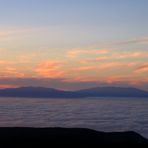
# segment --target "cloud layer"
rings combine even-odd
[[[81,48],[75,48],[63,50],[52,50],[47,48],[41,48],[41,50],[36,50],[32,51],[26,50],[13,50],[2,48],[0,50],[4,55],[0,55],[0,88],[21,86],[34,85],[53,87],[60,87],[66,89],[74,89],[99,85],[114,85],[133,86],[143,88],[148,90],[147,84],[148,66],[148,50],[144,48],[147,46],[142,47],[144,43],[144,46],[147,42],[147,38],[136,40],[131,40],[119,44],[114,47],[102,48],[93,47]],[[141,48],[142,49],[135,49],[125,50],[123,44],[142,44]],[[45,80],[48,82],[50,83],[46,83]]]

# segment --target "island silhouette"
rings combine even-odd
[[[148,92],[146,91],[135,88],[130,87],[126,88],[122,87],[97,87],[93,88],[85,89],[74,91],[67,91],[50,88],[38,87],[20,87],[18,88],[13,88],[1,89],[0,92],[0,97],[15,97],[40,98],[77,98],[96,97],[148,97]]]

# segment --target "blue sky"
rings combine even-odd
[[[53,0],[12,0],[14,1],[8,0],[0,0],[1,4],[0,6],[1,18],[1,25],[28,25],[55,25],[82,25],[82,24],[95,26],[101,24],[106,26],[108,22],[110,27],[111,26],[121,25],[129,27],[136,24],[143,25],[143,24],[147,25],[148,21],[146,17],[148,14],[147,8],[148,2],[147,0],[108,0]]]
[[[6,26],[10,27],[15,26],[19,27],[20,26],[44,27],[56,25],[57,26],[75,26],[73,27],[79,26],[83,31],[83,27],[92,28],[96,29],[98,32],[107,34],[105,31],[106,29],[113,37],[118,38],[118,34],[122,34],[126,38],[134,36],[138,37],[141,36],[147,35],[148,31],[147,27],[148,25],[148,18],[147,20],[148,13],[147,9],[148,1],[146,0],[12,0],[14,1],[8,0],[0,0],[0,26]]]

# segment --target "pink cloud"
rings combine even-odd
[[[0,84],[0,89],[12,88],[16,88],[20,86],[17,85],[13,85],[7,84]]]
[[[35,70],[35,71],[38,77],[39,76],[47,78],[60,78],[64,76],[65,72],[62,70],[61,69],[62,63],[58,61],[47,61],[45,62],[44,62],[38,65],[38,66]]]
[[[93,63],[106,62],[110,62],[108,61],[112,62],[116,60],[134,60],[140,59],[142,60],[144,58],[148,58],[148,52],[146,51],[131,51],[133,52],[129,51],[131,52],[127,51],[126,52],[124,51],[118,51],[110,50],[110,53],[108,54],[100,54],[100,55],[95,53],[92,57],[92,54],[90,53],[88,54],[90,55],[85,58],[84,56],[80,61],[80,63],[85,64]],[[76,57],[79,55],[75,53],[74,55],[71,55],[71,57]],[[135,62],[137,61],[133,61]]]

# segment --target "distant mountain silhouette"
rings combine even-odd
[[[94,87],[96,88],[92,88],[78,91],[79,93],[84,94],[87,96],[98,97],[96,96],[111,97],[148,97],[148,92],[146,91],[145,91],[135,88],[127,87],[129,88],[117,87]]]
[[[86,89],[75,91],[65,91],[51,88],[37,87],[22,87],[18,88],[0,89],[0,97],[24,97],[41,98],[77,98],[94,97],[148,97],[148,92],[135,88],[130,88],[112,87],[98,87],[94,88]]]

